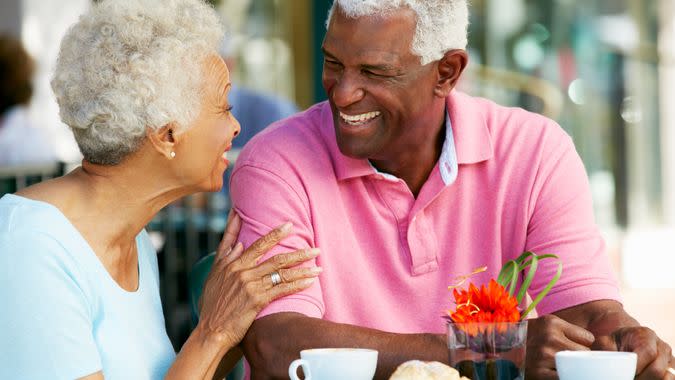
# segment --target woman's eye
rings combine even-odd
[[[232,111],[233,107],[232,105],[229,105],[223,108],[223,113],[227,113]]]

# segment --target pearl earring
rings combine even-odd
[[[176,153],[173,151],[171,151],[170,154],[171,158],[175,158],[176,157]]]

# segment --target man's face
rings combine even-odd
[[[428,138],[428,131],[435,117],[431,111],[431,104],[438,101],[433,92],[438,75],[435,62],[422,66],[420,58],[412,53],[411,48],[416,25],[416,16],[412,10],[405,8],[390,14],[385,18],[371,17],[347,18],[338,7],[334,13],[323,44],[324,60],[322,81],[332,109],[337,142],[342,153],[350,157],[386,160],[406,151],[406,147],[417,144],[423,139]]]

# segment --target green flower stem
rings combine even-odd
[[[537,269],[539,260],[538,256],[533,255],[530,261],[530,264],[520,289],[516,298],[519,304],[525,296],[528,288],[530,286]],[[523,270],[528,267],[522,266]]]
[[[563,269],[562,262],[558,261],[558,267],[556,273],[546,286],[537,296],[522,315],[521,320],[525,319],[525,318],[536,306],[552,288],[562,275]]]
[[[518,264],[513,260],[506,263],[503,267],[498,277],[497,282],[501,285],[505,287],[511,297],[513,295],[518,274]]]
[[[521,316],[522,321],[536,306],[552,288],[558,280],[562,274],[562,263],[557,255],[549,254],[537,255],[536,253],[528,251],[523,253],[519,257],[504,264],[498,276],[497,282],[507,290],[512,297],[515,292],[519,273],[527,271],[525,277],[517,294],[516,298],[519,304],[523,300],[532,282],[538,268],[539,261],[545,259],[556,259],[558,262],[558,268],[556,273],[546,286],[537,296]]]

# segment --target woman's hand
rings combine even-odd
[[[235,213],[231,213],[225,233],[217,252],[212,269],[208,277],[200,301],[201,310],[199,326],[208,336],[220,340],[223,345],[233,347],[241,341],[258,313],[274,299],[294,293],[310,286],[321,271],[319,267],[305,268],[290,268],[316,257],[320,253],[318,249],[301,250],[277,255],[257,265],[258,259],[289,234],[292,228],[291,224],[287,223],[275,229],[255,242],[244,251],[242,243],[232,246],[238,235],[242,219]],[[272,275],[275,271],[280,275],[281,283],[273,285]]]

